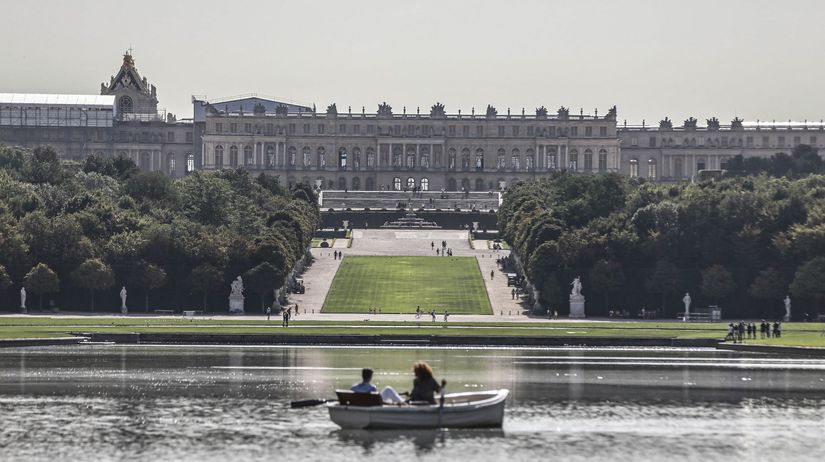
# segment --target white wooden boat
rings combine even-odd
[[[457,428],[502,427],[506,398],[510,391],[506,389],[486,391],[446,394],[443,407],[438,404],[409,405],[411,404],[395,405],[381,404],[380,396],[377,401],[369,399],[348,400],[346,396],[358,395],[344,391],[338,392],[340,402],[328,405],[331,420],[344,429],[400,429],[423,428]]]

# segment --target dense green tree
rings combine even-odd
[[[96,258],[92,258],[85,261],[78,266],[71,274],[71,279],[80,287],[90,290],[91,312],[95,312],[94,295],[95,290],[104,290],[110,288],[114,283],[114,274],[111,268],[101,260]]]
[[[60,281],[57,274],[47,265],[43,263],[39,263],[31,269],[24,279],[24,287],[39,296],[39,308],[42,312],[43,305],[42,300],[44,294],[58,292],[60,287]]]
[[[776,268],[770,267],[763,270],[758,274],[749,287],[749,294],[756,299],[765,300],[780,300],[786,293],[788,289],[788,285],[783,275]]]
[[[150,291],[163,286],[167,280],[167,274],[162,268],[149,262],[142,260],[133,267],[127,279],[128,284],[144,290],[144,304],[145,312],[149,312],[149,297]]]
[[[4,266],[0,264],[0,291],[6,290],[12,285],[12,281]]]
[[[124,182],[124,191],[136,200],[152,200],[157,201],[168,200],[172,200],[172,194],[173,190],[171,181],[166,175],[159,171],[141,172],[132,175]]]
[[[252,291],[257,293],[260,298],[261,311],[265,313],[265,298],[268,293],[281,286],[283,281],[283,272],[267,262],[263,262],[248,271],[244,277],[245,285]]]
[[[623,288],[625,281],[624,272],[620,263],[613,261],[601,259],[594,264],[589,273],[589,282],[594,292],[601,292],[604,298],[604,309],[606,313],[610,308],[610,295],[619,291]]]
[[[701,271],[701,290],[703,294],[718,304],[718,302],[723,301],[735,291],[736,285],[732,275],[726,268],[720,265],[714,265]]]
[[[661,315],[667,317],[669,314],[666,301],[668,296],[680,293],[683,286],[682,272],[674,265],[666,260],[659,260],[645,281],[645,287],[648,293],[661,295]]]
[[[193,292],[197,292],[203,294],[203,310],[206,311],[208,306],[207,301],[208,293],[215,290],[225,280],[222,271],[207,263],[193,268],[187,280],[187,284]]]
[[[793,281],[790,286],[791,293],[796,297],[806,298],[815,301],[817,305],[817,312],[822,300],[825,300],[825,257],[818,256],[811,259],[799,267],[796,272]]]

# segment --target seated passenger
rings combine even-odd
[[[363,368],[362,371],[362,382],[354,385],[351,387],[351,391],[358,393],[369,393],[378,391],[376,387],[370,383],[373,375],[373,370],[369,368]]]
[[[432,369],[426,362],[420,362],[413,365],[413,370],[415,377],[413,384],[413,388],[410,394],[410,401],[423,401],[431,404],[435,404],[435,393],[441,390],[441,385],[434,379]]]

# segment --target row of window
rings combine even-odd
[[[493,136],[492,131],[485,136],[485,125],[477,125],[473,128],[467,125],[457,127],[453,124],[446,127],[438,127],[422,125],[403,126],[399,124],[391,126],[377,126],[369,123],[365,128],[365,135],[385,135],[427,137],[432,136],[457,136],[459,132],[457,128],[461,129],[461,137],[476,137]],[[581,132],[578,126],[566,127],[540,127],[528,126],[523,133],[520,126],[510,126],[509,132],[505,126],[497,126],[497,137],[519,137],[523,136],[532,137],[552,137],[563,136],[578,137],[582,133],[584,137],[595,137],[598,129],[598,137],[608,137],[608,127],[604,126],[599,127],[585,126]],[[227,124],[228,131],[224,132],[224,122],[216,122],[214,125],[215,133],[280,134],[297,134],[297,123],[290,123],[284,127],[268,123],[264,125],[248,122],[242,123],[232,122]],[[337,134],[361,135],[362,131],[360,124],[339,124]],[[322,135],[327,133],[327,124],[315,124],[315,134]],[[301,134],[313,134],[312,124],[304,123],[301,127]]]
[[[349,181],[344,177],[338,178],[337,182],[331,179],[327,180],[321,177],[316,182],[321,188],[346,190],[359,190],[363,189],[368,191],[381,190],[389,190],[400,191],[418,188],[422,191],[429,191],[431,187],[430,179],[426,177],[417,180],[413,177],[408,177],[404,179],[400,177],[394,177],[391,183],[386,185],[382,184],[377,185],[375,179],[371,177],[365,178],[363,186],[360,177],[353,177]],[[501,178],[496,181],[489,181],[485,184],[484,179],[476,178],[473,182],[468,178],[461,179],[449,178],[445,186],[447,191],[470,191],[490,191],[497,190],[507,183],[506,179]],[[288,180],[291,185],[297,180],[291,176]],[[516,184],[520,180],[513,178],[510,184]],[[302,182],[308,183],[310,179],[305,177]]]
[[[410,151],[405,155],[399,150],[395,150],[390,161],[389,152],[381,152],[381,164],[399,168],[431,167],[429,150],[417,153]],[[511,151],[509,158],[509,168],[516,171],[521,170],[532,171],[536,168],[533,150],[529,148],[523,157],[517,148]],[[252,146],[248,145],[243,147],[243,158],[239,157],[239,146],[233,145],[229,149],[229,166],[236,167],[242,164],[248,166],[257,164]],[[468,170],[472,167],[479,171],[485,169],[485,154],[483,149],[478,148],[472,160],[469,148],[463,148],[460,159],[462,170]],[[303,147],[299,159],[296,147],[292,146],[287,149],[287,166],[294,167],[300,165],[305,168],[312,167],[312,156],[310,147]],[[361,149],[356,147],[352,151],[352,162],[350,166],[350,153],[343,147],[338,150],[337,167],[343,169],[361,169]],[[544,165],[547,170],[554,170],[562,168],[555,147],[551,147],[545,155]],[[276,154],[273,145],[266,145],[263,164],[270,167],[276,167]],[[567,168],[573,171],[579,170],[579,151],[572,148],[568,154]],[[590,148],[583,151],[583,170],[594,171],[594,153]],[[495,169],[508,169],[508,157],[506,151],[502,148],[497,151]],[[225,153],[224,145],[216,145],[215,150],[215,166],[219,168],[224,167]],[[447,169],[452,170],[458,169],[456,148],[449,148],[447,155]],[[597,164],[599,171],[607,171],[608,151],[602,148],[598,153]],[[375,150],[370,146],[366,151],[366,168],[373,168],[378,165]],[[317,160],[315,167],[326,168],[326,153],[324,147],[319,147],[316,152]],[[441,168],[441,153],[437,151],[434,155],[433,167]]]
[[[714,138],[699,138],[698,143],[696,138],[673,139],[672,137],[662,138],[651,136],[648,142],[648,147],[673,147],[677,146],[688,147],[746,147],[751,148],[755,147],[755,137],[749,136],[742,138],[729,138],[725,136]],[[766,135],[761,137],[760,148],[777,148],[794,147],[803,143],[803,136],[795,136],[791,138],[792,142],[790,146],[786,144],[787,139],[786,136],[776,136],[771,143],[771,137]],[[806,143],[812,146],[816,146],[818,141],[817,136],[809,136]],[[639,146],[638,137],[631,137],[630,146]]]

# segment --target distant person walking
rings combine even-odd
[[[448,322],[449,313],[448,313],[447,309],[445,309],[444,314],[444,321],[445,323]]]
[[[515,300],[516,296],[516,291],[514,287],[511,291],[511,299],[514,300]]]
[[[297,302],[295,305],[295,315],[297,316],[299,312],[299,306]]]
[[[432,323],[436,321],[436,311],[434,308],[431,312]]]
[[[494,270],[491,270],[490,273],[491,280],[495,279],[494,278]]]
[[[416,309],[416,316],[415,314],[416,319],[419,319],[421,316],[421,309],[419,304]]]
[[[284,310],[282,314],[282,327],[288,327],[289,321],[289,310]]]
[[[266,312],[267,317],[267,321],[270,321],[271,311],[271,307],[267,307]]]
[[[434,241],[431,241],[431,249],[435,248],[434,247]]]

